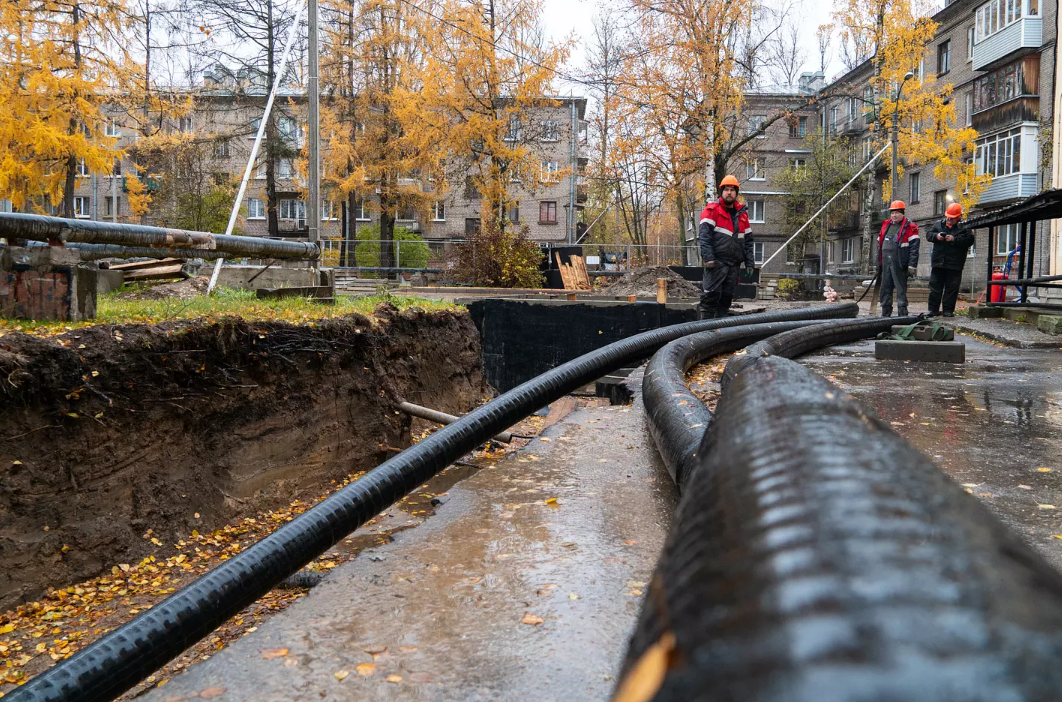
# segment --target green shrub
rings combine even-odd
[[[393,243],[395,259],[400,268],[426,268],[431,255],[431,250],[420,235],[404,227],[394,227]],[[380,229],[378,224],[358,228],[357,239],[358,243],[354,249],[356,265],[360,267],[378,267],[380,263]]]

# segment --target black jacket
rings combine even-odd
[[[744,262],[747,268],[754,267],[754,247],[747,206],[736,203],[734,210],[729,210],[721,200],[707,204],[702,212],[698,232],[698,241],[703,262],[713,261],[732,266],[738,266]]]
[[[950,270],[962,270],[965,264],[969,248],[974,245],[975,240],[973,235],[962,222],[958,222],[954,227],[948,227],[945,221],[941,220],[935,223],[926,239],[933,244],[931,260],[932,267]],[[954,241],[950,242],[945,241],[944,237],[949,234],[954,235]]]

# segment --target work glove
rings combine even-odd
[[[702,264],[704,268],[708,268],[711,269],[716,267],[716,261],[712,260],[710,261],[704,261]]]

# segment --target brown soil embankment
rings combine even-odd
[[[297,326],[285,323],[230,321],[166,325],[90,327],[49,338],[10,333],[0,341],[0,612],[51,587],[68,585],[153,553],[160,545],[192,530],[208,531],[238,515],[320,495],[322,487],[355,471],[373,467],[390,455],[386,447],[404,447],[410,441],[410,419],[393,408],[398,401],[408,400],[453,413],[464,413],[486,396],[477,331],[465,312],[399,311],[384,304],[372,319],[356,315]]]

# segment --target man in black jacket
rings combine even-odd
[[[942,298],[944,317],[953,317],[963,269],[968,251],[975,241],[971,232],[960,222],[962,215],[962,206],[956,202],[947,207],[944,220],[936,222],[927,238],[933,245],[931,262],[930,291],[928,301],[928,310],[930,315],[940,314]]]

